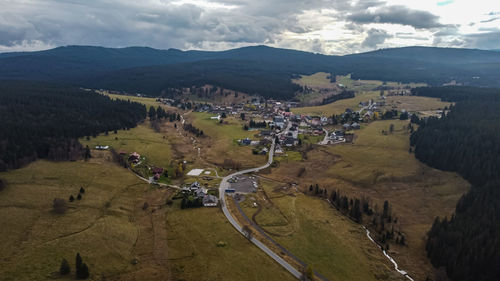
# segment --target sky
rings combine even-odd
[[[175,48],[185,50],[221,50],[254,45],[263,45],[336,55],[364,52],[376,49],[409,46],[429,46],[492,49],[500,49],[500,0],[356,0],[352,1],[334,0],[109,0],[0,0],[0,52],[40,50],[69,45],[95,45],[109,47],[145,46],[161,49]]]

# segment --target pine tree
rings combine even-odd
[[[84,194],[85,192],[85,190],[82,186],[79,191],[79,193]]]
[[[89,158],[91,158],[91,154],[90,149],[88,145],[86,145],[84,152],[84,158],[86,162]]]
[[[82,198],[82,196],[80,192],[77,196],[77,200],[81,200]]]
[[[67,260],[65,259],[63,259],[61,263],[59,271],[61,275],[65,275],[69,274],[71,270],[70,271],[70,266]]]
[[[71,202],[73,202],[75,200],[73,195],[70,195],[69,200]]]
[[[89,276],[89,269],[86,263],[82,263],[82,264],[78,270],[77,268],[76,277],[79,279],[87,279]]]
[[[82,259],[79,253],[78,254],[77,252],[75,266],[77,272],[78,270],[82,265]]]

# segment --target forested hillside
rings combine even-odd
[[[190,87],[194,85],[208,84],[251,94],[255,93],[268,97],[292,99],[297,89],[290,79],[299,74],[309,75],[318,72],[328,72],[333,76],[351,74],[353,79],[370,79],[386,81],[411,82],[424,82],[431,85],[439,85],[455,80],[466,85],[489,86],[500,86],[500,53],[491,51],[464,49],[413,47],[380,50],[372,52],[342,56],[323,55],[293,50],[273,48],[265,46],[255,46],[217,52],[200,51],[160,50],[149,48],[135,47],[118,49],[86,46],[68,46],[45,51],[4,54],[0,54],[0,79],[23,79],[66,82],[79,86],[110,89],[110,90],[139,92],[153,96],[167,95],[169,87]]]
[[[82,148],[76,139],[85,136],[92,136],[104,132],[135,127],[137,123],[145,118],[146,110],[142,104],[119,100],[112,100],[108,97],[90,91],[86,91],[76,88],[51,84],[17,81],[1,81],[0,86],[0,118],[1,122],[0,139],[0,171],[13,168],[17,168],[38,158],[57,160],[79,159],[82,155]]]
[[[426,250],[433,265],[437,267],[445,266],[449,277],[453,280],[497,280],[500,276],[500,130],[500,90],[496,89],[446,87],[442,88],[417,88],[413,94],[432,97],[440,97],[444,100],[457,102],[443,118],[430,118],[426,121],[421,121],[420,128],[411,135],[411,144],[415,146],[415,156],[420,160],[435,168],[458,172],[474,186],[458,203],[454,215],[450,218],[436,218],[428,236]]]

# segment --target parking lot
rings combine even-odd
[[[230,188],[235,190],[236,193],[255,193],[257,190],[258,185],[257,178],[253,176],[240,175],[240,176],[233,177],[230,181],[229,179],[230,184]]]

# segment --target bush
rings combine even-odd
[[[63,259],[61,263],[61,265],[59,271],[61,275],[66,275],[70,273],[70,267],[68,261],[65,259]]]
[[[53,209],[56,213],[61,214],[65,213],[66,209],[67,209],[66,202],[64,199],[60,198],[55,198],[53,201]]]
[[[79,279],[87,279],[89,276],[89,271],[88,267],[84,262],[78,269],[77,267],[76,276]]]

